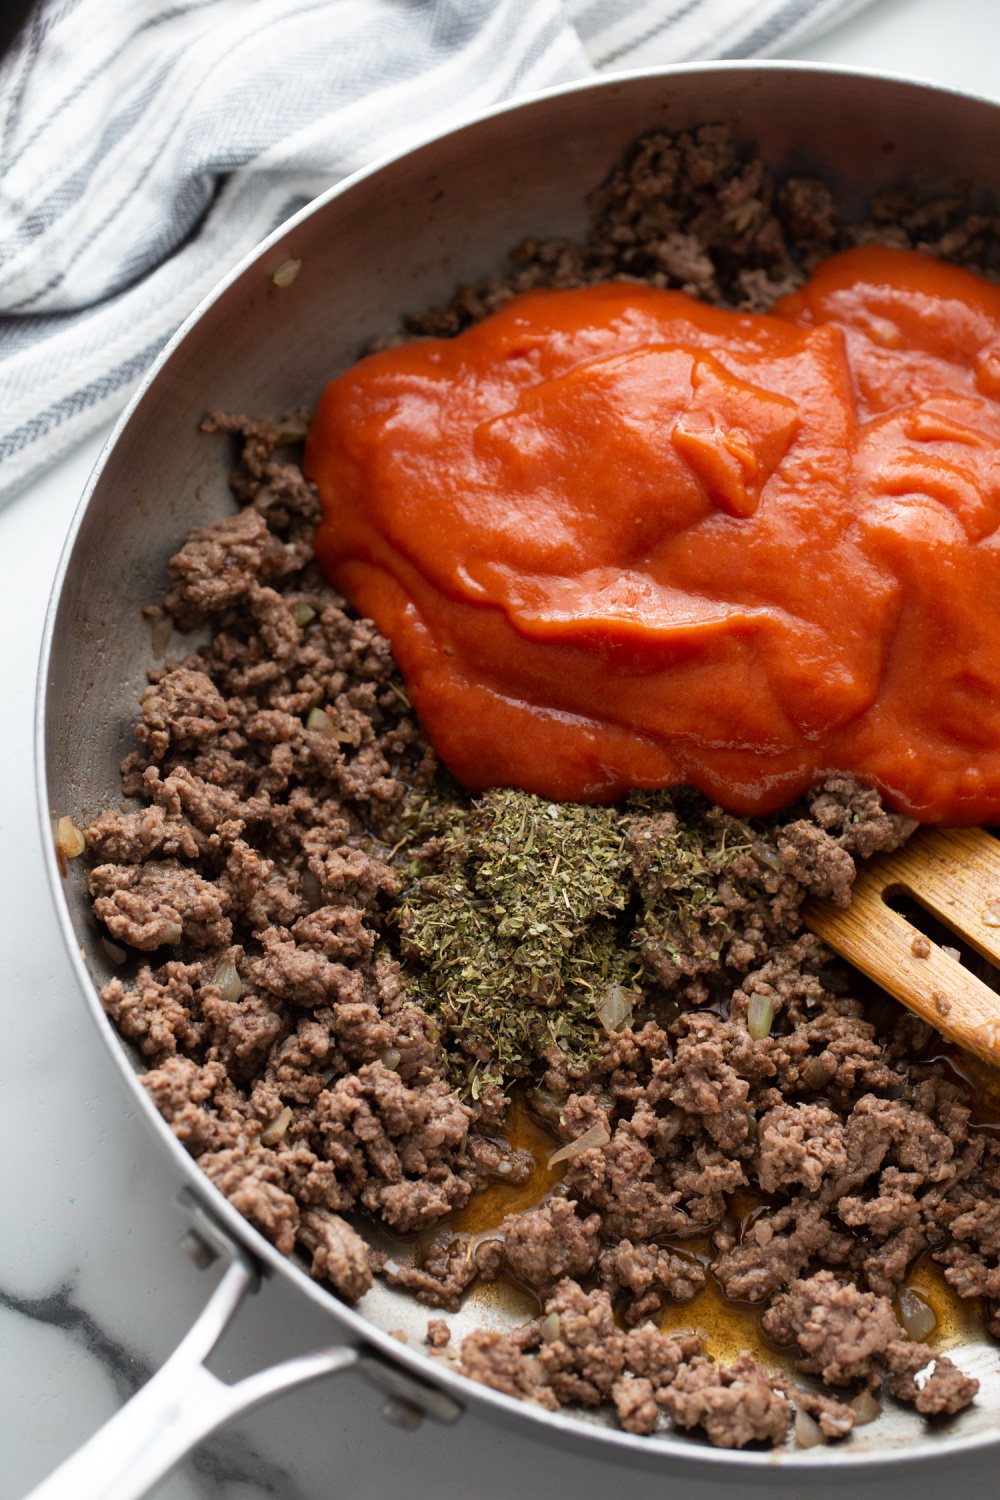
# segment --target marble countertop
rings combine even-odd
[[[18,1500],[117,1409],[167,1355],[200,1309],[218,1271],[199,1272],[187,1256],[169,1166],[133,1116],[128,1097],[79,997],[49,904],[38,845],[32,771],[32,723],[36,662],[49,586],[71,515],[107,433],[90,439],[0,514],[0,632],[17,649],[5,667],[0,820],[0,1029],[0,1101],[9,1128],[0,1166],[0,1500]],[[514,1493],[532,1500],[598,1500],[613,1486],[640,1500],[669,1493],[673,1500],[734,1500],[760,1486],[711,1476],[665,1478],[551,1450],[467,1415],[451,1430],[428,1423],[407,1432],[383,1420],[379,1396],[349,1373],[283,1397],[210,1439],[158,1492],[167,1500],[323,1500],[340,1495],[363,1500],[406,1494],[409,1500],[496,1500]],[[876,67],[931,79],[1000,98],[1000,3],[988,0],[877,0],[870,10],[795,56]],[[219,1356],[226,1367],[249,1370],[279,1356],[309,1350],[322,1338],[312,1313],[271,1283],[243,1309]],[[799,1480],[787,1491],[800,1498],[922,1500],[938,1493],[946,1472],[935,1462],[888,1477]],[[988,1454],[948,1463],[946,1476],[972,1498],[995,1494],[997,1458]]]

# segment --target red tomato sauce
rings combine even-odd
[[[1000,289],[984,278],[916,253],[865,246],[823,261],[806,287],[764,316],[717,310],[680,293],[621,283],[524,294],[454,339],[432,339],[369,356],[326,387],[307,442],[306,466],[324,505],[316,552],[326,573],[389,638],[425,730],[449,770],[472,791],[509,784],[561,801],[614,801],[630,788],[692,783],[731,811],[760,814],[782,807],[827,773],[850,772],[920,821],[1000,821]]]

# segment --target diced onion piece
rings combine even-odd
[[[830,1076],[819,1057],[811,1057],[804,1065],[801,1075],[801,1081],[806,1089],[817,1090],[825,1087]]]
[[[664,1118],[661,1126],[657,1132],[657,1140],[662,1145],[669,1143],[679,1132],[684,1122],[684,1112],[679,1109],[674,1109]]]
[[[314,707],[310,712],[306,721],[307,730],[323,733],[328,736],[332,736],[334,732],[330,718],[322,708]]]
[[[218,966],[212,977],[212,983],[220,987],[222,1000],[227,1003],[234,1003],[242,995],[244,988],[234,964],[227,960],[223,960]]]
[[[116,943],[105,937],[101,939],[101,944],[111,962],[119,966],[125,963],[127,958],[127,951]]]
[[[281,1140],[287,1130],[292,1118],[292,1112],[291,1107],[286,1105],[280,1112],[262,1131],[260,1135],[261,1144],[269,1147]]]
[[[933,1310],[914,1288],[903,1288],[896,1297],[894,1310],[897,1318],[912,1341],[923,1342],[933,1332],[937,1321]]]
[[[783,861],[778,851],[764,844],[758,844],[753,847],[752,852],[755,859],[777,873],[782,873],[784,869]]]
[[[867,1390],[860,1393],[849,1403],[855,1417],[855,1426],[863,1426],[876,1420],[882,1413],[882,1408],[876,1397]]]
[[[302,265],[302,259],[291,257],[280,263],[272,274],[272,282],[280,288],[286,288],[294,282],[298,275]]]
[[[293,444],[304,440],[308,430],[308,423],[303,417],[297,414],[291,413],[285,416],[280,423],[277,436],[279,445]]]
[[[796,1414],[794,1426],[794,1433],[796,1441],[801,1448],[809,1448],[821,1444],[824,1440],[819,1424],[807,1413],[799,1408]]]
[[[153,621],[151,628],[151,644],[154,657],[159,660],[165,656],[174,628],[174,619],[169,615],[165,615]]]
[[[560,1162],[570,1160],[592,1148],[606,1145],[610,1140],[610,1135],[603,1122],[597,1122],[573,1141],[562,1147],[549,1157],[547,1166],[550,1170]]]
[[[529,1100],[532,1110],[544,1119],[552,1121],[557,1120],[566,1102],[567,1095],[557,1094],[541,1085],[529,1092]]]
[[[391,1071],[395,1071],[398,1066],[401,1059],[401,1052],[396,1048],[391,1046],[386,1048],[381,1052],[379,1060],[385,1068]]]
[[[628,995],[620,985],[612,985],[604,1000],[596,1011],[596,1015],[606,1032],[610,1033],[620,1030],[622,1026],[631,1016],[635,997]]]
[[[550,1344],[558,1340],[561,1334],[561,1321],[559,1313],[550,1313],[541,1322],[541,1338],[543,1343]]]
[[[313,871],[307,869],[301,876],[300,885],[302,894],[308,904],[311,912],[317,910],[323,903],[322,889],[319,879]]]
[[[315,609],[304,601],[300,601],[294,606],[293,615],[296,625],[301,628],[307,624],[315,617],[316,613]]]
[[[352,731],[339,727],[337,720],[326,710],[314,706],[307,717],[305,729],[323,734],[327,738],[335,740],[339,743],[355,743],[355,735]],[[376,722],[375,713],[370,714],[372,722]]]
[[[59,818],[56,835],[57,847],[66,858],[75,858],[82,854],[86,847],[84,835],[73,823],[69,816],[64,816]]]
[[[770,996],[755,992],[749,1002],[747,1014],[747,1027],[750,1035],[753,1039],[758,1040],[769,1036],[774,1018],[774,1007]]]

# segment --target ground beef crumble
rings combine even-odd
[[[1000,1143],[970,1128],[968,1101],[940,1064],[921,1060],[930,1028],[857,997],[852,978],[797,920],[808,893],[848,905],[857,859],[900,845],[914,828],[849,778],[832,777],[786,815],[756,823],[733,818],[685,791],[637,798],[624,824],[645,1003],[585,1061],[549,1045],[531,1063],[532,1104],[566,1145],[595,1130],[597,1143],[571,1157],[555,1193],[478,1238],[449,1231],[447,1216],[490,1182],[527,1183],[535,1163],[501,1136],[509,1096],[496,1085],[456,1092],[456,1040],[440,1017],[414,1004],[392,917],[402,892],[441,867],[435,807],[455,795],[422,738],[386,640],[326,584],[311,558],[318,497],[294,460],[309,414],[296,411],[278,422],[215,413],[202,428],[237,439],[236,514],[194,530],[171,562],[166,610],[181,632],[211,626],[209,644],[151,670],[122,784],[133,810],[102,812],[87,829],[94,914],[129,966],[101,991],[108,1014],[151,1063],[143,1083],[171,1128],[223,1194],[285,1254],[299,1246],[317,1276],[354,1301],[380,1276],[431,1308],[454,1312],[473,1281],[506,1275],[537,1294],[540,1315],[515,1331],[476,1330],[451,1354],[448,1323],[431,1319],[426,1341],[476,1381],[544,1407],[611,1404],[627,1432],[698,1428],[720,1447],[784,1443],[798,1407],[832,1440],[850,1431],[855,1415],[846,1400],[768,1372],[745,1352],[727,1367],[707,1359],[698,1336],[657,1331],[663,1307],[692,1299],[711,1276],[729,1297],[765,1308],[762,1329],[807,1378],[841,1391],[887,1388],[924,1415],[957,1413],[978,1389],[948,1358],[906,1338],[892,1303],[915,1259],[930,1253],[958,1294],[1000,1304]],[[456,333],[520,290],[627,278],[682,288],[715,304],[764,311],[833,249],[879,239],[983,268],[995,258],[997,223],[952,200],[920,205],[903,193],[881,195],[864,225],[843,225],[827,187],[811,178],[777,183],[760,157],[738,151],[724,126],[644,138],[595,195],[587,243],[525,241],[511,277],[461,289],[447,308],[410,317],[400,339]],[[367,1214],[398,1238],[399,1255],[369,1249],[362,1232]],[[770,1035],[751,1037],[747,1010],[763,997],[774,1013]],[[758,1193],[758,1208],[739,1223],[733,1195]]]

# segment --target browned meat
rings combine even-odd
[[[372,1278],[366,1243],[342,1218],[326,1209],[314,1208],[302,1213],[298,1230],[298,1239],[312,1254],[311,1274],[318,1279],[326,1279],[346,1299],[355,1301],[371,1289]]]
[[[630,1121],[621,1121],[609,1145],[584,1151],[569,1163],[564,1178],[566,1186],[600,1211],[609,1238],[628,1237],[635,1242],[674,1232],[686,1226],[688,1216],[677,1208],[682,1193],[671,1188],[648,1146],[635,1132]]]
[[[219,1151],[236,1144],[241,1134],[242,1121],[224,1119],[216,1107],[228,1081],[225,1067],[215,1061],[200,1067],[188,1057],[168,1057],[159,1068],[150,1070],[142,1077],[142,1083],[178,1138],[195,1157],[206,1151]]]
[[[662,1335],[653,1325],[647,1323],[632,1330],[626,1337],[623,1345],[626,1367],[635,1374],[651,1381],[656,1390],[670,1384],[683,1364],[698,1354],[701,1344],[697,1335],[691,1334]]]
[[[638,1434],[649,1434],[655,1430],[659,1413],[652,1382],[644,1378],[626,1374],[612,1384],[611,1395],[622,1427],[627,1431]]]
[[[860,1291],[853,1284],[838,1282],[831,1271],[822,1271],[808,1279],[795,1281],[787,1292],[778,1297],[764,1315],[761,1328],[779,1344],[797,1344],[802,1354],[796,1365],[803,1373],[820,1375],[827,1384],[843,1386],[862,1381],[875,1390],[886,1368],[886,1350],[899,1337],[900,1329],[887,1298]]]
[[[780,1390],[775,1388],[764,1370],[744,1351],[732,1366],[719,1368],[699,1356],[681,1369],[672,1384],[657,1393],[657,1399],[678,1425],[688,1428],[701,1425],[714,1445],[729,1448],[742,1448],[751,1442],[762,1441],[776,1447],[785,1439],[791,1419],[791,1408]]]
[[[701,1027],[697,1018],[690,1023],[688,1032],[679,1042],[670,1076],[669,1098],[678,1107],[701,1118],[705,1128],[722,1151],[731,1154],[744,1142],[748,1132],[750,1115],[748,1106],[749,1084],[726,1059],[724,1041],[713,1026]]]
[[[143,1052],[154,1057],[173,1054],[180,1048],[185,1051],[198,1048],[204,1039],[205,1024],[191,1016],[195,1006],[195,984],[201,976],[202,966],[170,962],[155,975],[146,965],[140,969],[133,988],[128,989],[116,978],[106,987],[103,998],[105,1008],[123,1034],[139,1043]]]
[[[543,1289],[551,1286],[563,1277],[580,1277],[594,1265],[599,1251],[600,1217],[595,1213],[582,1220],[576,1214],[576,1204],[561,1198],[552,1198],[539,1209],[505,1218],[503,1224],[505,1265],[516,1278]]]
[[[464,1337],[461,1348],[462,1369],[467,1376],[507,1395],[532,1399],[547,1409],[554,1410],[558,1404],[555,1395],[542,1381],[542,1371],[537,1357],[523,1352],[515,1339],[493,1330],[479,1329]]]
[[[285,929],[270,927],[259,933],[259,940],[264,952],[262,957],[249,959],[247,965],[251,978],[259,988],[282,1000],[309,1007],[340,1001],[359,1001],[362,993],[362,981],[358,973],[342,964],[333,962],[313,949],[298,946]]]
[[[194,628],[209,613],[220,611],[242,599],[261,571],[266,548],[272,537],[262,512],[250,507],[233,516],[228,516],[207,526],[193,529],[181,550],[171,559],[170,572],[176,584],[166,600],[166,608],[183,630]]]
[[[849,1252],[852,1240],[835,1230],[820,1203],[800,1200],[755,1220],[741,1244],[721,1254],[715,1265],[715,1272],[728,1296],[755,1302],[763,1301],[793,1281],[814,1255],[839,1264]]]
[[[232,923],[226,915],[230,901],[219,887],[173,859],[130,866],[100,865],[90,873],[95,915],[105,923],[112,937],[144,952],[186,940],[198,948],[227,945],[232,935]]]
[[[889,1383],[890,1389],[897,1398],[913,1402],[917,1410],[925,1415],[954,1414],[970,1404],[979,1390],[979,1380],[964,1375],[947,1356],[934,1353],[919,1343],[896,1341],[887,1349],[887,1364],[892,1373]]]
[[[575,1281],[565,1278],[545,1304],[546,1316],[558,1318],[558,1332],[552,1340],[541,1347],[538,1356],[549,1387],[560,1402],[579,1401],[588,1406],[596,1406],[609,1396],[613,1385],[624,1369],[625,1355],[625,1337],[615,1327],[610,1300],[605,1292],[584,1293]]]
[[[144,691],[140,700],[143,717],[135,732],[140,743],[148,746],[152,760],[160,761],[171,746],[181,751],[199,747],[214,740],[224,731],[235,727],[236,722],[211,678],[203,671],[180,668],[167,673]]]
[[[443,1319],[429,1319],[427,1326],[426,1341],[432,1348],[441,1349],[450,1344],[451,1336],[449,1325]]]
[[[807,892],[847,903],[857,859],[900,845],[914,827],[849,777],[834,776],[775,819],[744,821],[685,793],[636,794],[619,813],[628,908],[614,941],[633,943],[644,989],[631,1021],[582,1058],[566,1046],[558,1002],[545,1041],[527,1061],[539,1110],[565,1143],[597,1125],[609,1138],[567,1162],[562,1190],[474,1242],[438,1223],[487,1183],[528,1184],[535,1159],[501,1139],[512,1084],[471,1030],[462,1004],[417,997],[397,905],[452,869],[454,816],[470,812],[423,742],[386,639],[352,614],[311,562],[318,496],[284,446],[304,436],[307,412],[277,422],[215,413],[202,426],[239,441],[232,488],[243,510],[192,532],[172,563],[167,610],[181,631],[209,625],[196,653],[152,668],[122,786],[133,807],[102,812],[86,829],[95,916],[127,954],[102,994],[109,1015],[151,1062],[143,1083],[175,1133],[231,1201],[281,1249],[311,1252],[314,1272],[350,1300],[365,1294],[372,1270],[432,1307],[454,1311],[475,1278],[508,1275],[547,1294],[545,1315],[508,1334],[479,1333],[463,1341],[463,1367],[474,1378],[545,1405],[613,1403],[628,1431],[651,1432],[671,1418],[725,1446],[781,1442],[796,1404],[833,1440],[851,1428],[851,1409],[831,1396],[770,1379],[746,1356],[724,1370],[700,1358],[697,1338],[661,1336],[654,1322],[665,1302],[695,1296],[707,1276],[687,1237],[711,1234],[714,1273],[728,1295],[765,1306],[765,1328],[834,1387],[889,1377],[894,1393],[928,1415],[961,1409],[976,1388],[951,1362],[903,1339],[889,1305],[917,1254],[930,1251],[959,1295],[988,1297],[989,1327],[1000,1335],[1000,1147],[971,1127],[967,1098],[926,1055],[931,1029],[908,1014],[889,1021],[853,995],[851,977],[798,922]],[[843,227],[826,186],[801,177],[777,186],[761,156],[738,149],[724,126],[645,136],[596,193],[587,242],[526,241],[510,276],[461,291],[447,308],[411,319],[412,334],[454,334],[519,291],[628,277],[763,311],[839,244],[882,239],[973,264],[1000,235],[1000,221],[967,214],[958,198],[925,205],[897,191],[873,201],[870,223]],[[366,1211],[398,1235],[422,1234],[413,1264],[367,1250],[341,1215]],[[734,1215],[746,1186],[781,1196],[741,1225]],[[769,1034],[750,1036],[748,1015],[770,1015]],[[448,1329],[433,1319],[431,1343],[443,1349]]]
[[[808,887],[815,895],[828,898],[844,909],[850,904],[850,894],[855,874],[854,862],[847,850],[822,829],[811,823],[800,821],[791,824],[782,830],[778,840],[778,846],[785,870],[799,883]]]
[[[838,214],[828,186],[819,179],[805,178],[794,178],[788,180],[777,192],[777,206],[786,226],[786,232],[799,244],[820,246],[829,244],[836,237]]]
[[[877,793],[872,788],[862,788],[850,777],[836,777],[827,781],[819,794],[810,801],[810,816],[821,828],[837,837],[848,852],[856,857],[867,858],[876,852],[892,850],[902,844],[917,825],[911,820],[885,810]]]
[[[373,1252],[370,1258],[373,1268],[383,1275],[389,1285],[404,1287],[414,1292],[418,1301],[426,1305],[456,1312],[460,1306],[462,1294],[476,1278],[480,1268],[470,1253],[469,1241],[462,1236],[449,1241],[432,1243],[421,1266],[401,1265],[382,1252]]]
[[[842,1174],[846,1164],[843,1123],[837,1113],[821,1104],[781,1104],[768,1112],[758,1124],[758,1181],[766,1193],[799,1185],[808,1193],[815,1193],[825,1176]]]
[[[100,861],[115,864],[139,863],[158,853],[164,856],[177,855],[194,859],[202,852],[204,842],[186,819],[165,814],[162,807],[154,804],[136,813],[123,814],[109,811],[102,814],[88,827],[86,835],[88,846]]]
[[[200,1164],[210,1179],[225,1195],[235,1207],[285,1254],[289,1254],[294,1246],[300,1227],[299,1207],[294,1197],[281,1186],[285,1176],[271,1151],[249,1153],[241,1149],[231,1149],[202,1156]],[[323,1243],[321,1236],[316,1234],[316,1246]],[[322,1258],[325,1265],[326,1255],[325,1249]]]
[[[613,1298],[620,1292],[630,1293],[631,1301],[625,1313],[625,1323],[632,1324],[654,1316],[661,1308],[664,1300],[686,1301],[693,1297],[705,1283],[705,1272],[696,1260],[671,1252],[656,1244],[634,1245],[625,1238],[615,1247],[605,1250],[600,1257],[600,1269],[603,1287]]]
[[[815,1419],[825,1439],[837,1439],[849,1433],[855,1423],[855,1413],[850,1406],[818,1391],[801,1387],[775,1379],[772,1383],[776,1389],[780,1389],[792,1403]]]
[[[911,1223],[892,1236],[863,1258],[861,1265],[869,1288],[878,1296],[892,1297],[903,1283],[909,1265],[928,1245],[927,1237],[917,1225]]]

